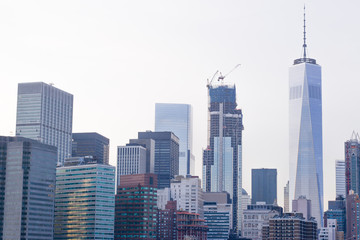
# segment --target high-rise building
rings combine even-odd
[[[154,173],[155,151],[155,141],[152,139],[130,139],[128,144],[126,144],[130,146],[133,145],[139,145],[144,147],[145,149],[146,147],[146,173]]]
[[[170,195],[171,194],[170,189],[171,188],[164,188],[162,189],[158,189],[157,192],[157,208],[163,210],[165,209],[166,205],[170,200],[171,199]]]
[[[177,212],[177,206],[176,201],[168,201],[165,206],[164,209],[158,209],[157,222],[157,230],[156,232],[157,236],[157,240],[173,240],[177,239],[177,218],[176,214]]]
[[[157,174],[158,179],[157,183],[159,189],[163,188],[170,187],[170,181],[177,175],[179,175],[179,139],[174,133],[170,132],[155,132],[148,131],[144,132],[138,132],[138,139],[151,139],[155,141],[155,152],[154,169],[154,173]]]
[[[109,164],[109,139],[95,132],[88,132],[84,133],[72,133],[72,157],[77,157],[92,156],[95,161],[99,164]]]
[[[242,210],[246,210],[248,205],[252,204],[251,203],[251,198],[250,196],[244,188],[242,188]]]
[[[310,240],[317,240],[317,223],[314,218],[307,220],[303,218],[301,213],[287,213],[283,215],[279,215],[274,217],[269,220],[269,225],[267,228],[267,238],[263,238],[263,240],[276,240],[280,239],[293,240],[299,240],[303,239]]]
[[[269,219],[273,217],[278,215],[282,215],[283,211],[282,207],[271,204],[265,204],[265,202],[259,202],[255,204],[248,205],[247,210],[245,210],[243,214],[243,218],[242,237],[249,238],[255,240],[262,240],[262,227],[269,224]]]
[[[328,224],[326,227],[323,227],[320,229],[319,236],[318,240],[339,240],[337,232],[337,224],[336,219],[329,219]],[[344,239],[343,237],[342,239]]]
[[[267,169],[261,168],[263,169],[252,169],[252,204],[256,204],[256,202],[264,202],[268,204],[272,204],[277,203],[277,170],[275,169]]]
[[[289,76],[289,151],[290,199],[297,199],[301,196],[306,196],[306,198],[311,200],[312,209],[312,213],[318,223],[319,229],[323,224],[323,160],[322,127],[322,99],[321,66],[317,64],[315,59],[307,58],[307,51],[305,25],[305,13],[304,15],[304,33],[303,56],[304,57],[294,60],[294,65],[290,67]]]
[[[193,175],[195,174],[195,159],[192,148],[193,146],[193,137],[192,106],[188,104],[180,104],[160,103],[156,103],[155,108],[155,132],[170,131],[174,133],[179,139],[179,174],[184,176],[188,174]]]
[[[57,158],[57,149],[53,146],[43,144],[37,141],[20,137],[4,137],[0,136],[0,187],[1,191],[0,204],[0,239],[28,239],[53,240],[54,202],[54,198]]]
[[[335,219],[337,223],[337,231],[346,234],[346,202],[345,198],[341,195],[338,195],[335,201],[328,201],[328,210],[324,212],[324,226],[328,228],[328,220],[333,219]]]
[[[65,166],[57,168],[56,173],[56,188],[55,211],[55,218],[54,239],[114,239],[114,222],[115,200],[114,191],[115,193],[115,167],[105,164],[88,164],[86,161],[73,166],[73,162],[65,162]]]
[[[345,165],[345,161],[341,160],[336,160],[336,196],[337,196],[341,195],[345,197],[346,195],[346,184]]]
[[[286,213],[290,212],[289,203],[289,180],[284,188],[284,212]]]
[[[175,177],[176,178],[171,180],[171,188],[170,186],[171,195],[170,195],[173,200],[177,202],[177,209],[183,211],[199,214],[200,218],[203,219],[203,205],[204,201],[203,196],[203,192],[201,186],[201,180],[196,176],[187,175],[186,178],[180,175]]]
[[[20,136],[40,141],[41,143],[56,146],[58,150],[58,165],[62,165],[65,158],[71,157],[72,131],[73,107],[73,95],[47,84],[40,82],[35,82],[31,83],[20,83],[18,86],[17,111],[16,126],[16,136]]]
[[[346,195],[348,195],[350,190],[353,190],[355,193],[360,194],[360,140],[359,135],[354,132],[353,133],[351,139],[345,142],[345,165],[346,187]]]
[[[232,229],[232,206],[230,197],[229,193],[225,192],[204,192],[204,214],[205,224],[209,230],[207,235],[207,239],[225,240],[229,239],[230,230]]]
[[[302,213],[303,217],[307,220],[311,218],[312,216],[311,200],[308,199],[307,200],[305,196],[300,196],[299,198],[292,201],[292,212],[297,213]]]
[[[124,175],[141,174],[145,174],[146,172],[146,166],[147,162],[146,153],[146,148],[140,145],[135,145],[129,144],[131,145],[122,146],[118,146],[117,153],[117,186],[121,185],[120,184],[120,176]]]
[[[115,199],[115,223],[114,238],[115,240],[132,239],[156,239],[157,206],[156,200],[157,192],[157,178],[155,174],[146,174],[126,175],[120,176],[120,182]]]
[[[346,239],[354,240],[359,239],[360,239],[360,200],[359,195],[352,190],[350,190],[348,195],[346,198]]]
[[[242,204],[241,206],[242,192],[242,134],[243,126],[242,121],[243,117],[241,109],[237,109],[236,96],[236,90],[235,85],[229,85],[222,83],[217,85],[210,82],[207,86],[209,99],[208,106],[208,137],[207,148],[203,153],[203,189],[207,192],[220,192],[225,191],[229,193],[231,197],[233,205],[233,229],[238,233],[241,228]]]

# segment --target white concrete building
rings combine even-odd
[[[262,229],[263,225],[269,225],[269,219],[277,215],[282,215],[282,208],[275,205],[265,204],[265,202],[257,202],[257,204],[248,205],[247,209],[243,211],[243,216],[242,237],[249,238],[255,240],[262,240]]]
[[[175,179],[171,180],[171,188],[170,186],[171,196],[172,200],[177,201],[177,209],[181,211],[186,211],[192,213],[196,213],[200,214],[200,218],[203,219],[203,192],[201,186],[201,180],[196,176],[187,175],[187,177],[180,176],[176,176]]]
[[[118,146],[117,157],[117,186],[121,185],[120,184],[120,177],[121,175],[144,174],[146,173],[146,159],[147,161],[146,152],[146,148],[142,146],[138,145],[129,145],[125,146]]]
[[[312,215],[311,206],[312,202],[304,196],[301,196],[297,199],[292,201],[292,212],[297,213],[302,213],[304,218],[307,220],[309,220]]]
[[[346,183],[345,170],[345,161],[343,160],[336,160],[336,196],[343,195],[341,196],[346,197],[346,188],[345,181]]]
[[[328,219],[327,221],[328,227],[323,227],[320,229],[319,236],[318,240],[335,240],[338,238],[336,237],[337,231],[337,223],[336,219]]]

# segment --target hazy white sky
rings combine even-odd
[[[42,81],[74,94],[74,132],[96,131],[111,139],[111,164],[116,164],[116,146],[126,144],[130,138],[137,138],[137,131],[154,130],[154,111],[156,102],[186,103],[194,105],[194,147],[196,158],[196,173],[201,176],[201,151],[206,147],[207,101],[206,79],[212,76],[217,69],[226,72],[239,63],[243,64],[226,79],[236,84],[238,105],[243,111],[245,129],[243,133],[243,186],[250,193],[251,187],[251,168],[278,168],[278,192],[279,204],[283,203],[283,187],[288,179],[288,69],[295,58],[301,58],[303,4],[307,6],[308,40],[309,56],[316,59],[323,69],[323,130],[325,209],[327,209],[327,200],[335,198],[335,160],[344,158],[343,142],[350,137],[353,130],[360,131],[359,91],[360,59],[360,2],[356,0],[340,1],[257,0],[247,1],[215,1],[211,0],[153,1],[146,0],[120,1],[10,1],[2,0],[0,6],[0,135],[13,135],[15,130],[17,84],[21,82]]]

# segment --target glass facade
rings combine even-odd
[[[179,175],[185,176],[188,174],[194,175],[195,160],[192,149],[193,136],[192,117],[192,106],[187,104],[176,104],[160,103],[156,103],[155,108],[155,132],[170,131],[174,133],[179,139]]]
[[[350,190],[353,190],[356,194],[360,194],[360,143],[358,135],[353,134],[352,139],[345,142],[345,170],[346,196],[348,195]]]
[[[258,202],[264,202],[267,204],[273,204],[277,202],[277,170],[275,169],[266,169],[262,168],[264,169],[252,169],[252,201],[251,199],[252,204],[256,204]]]
[[[115,186],[115,167],[101,164],[91,164],[87,165],[58,167],[56,173],[56,186],[55,209],[55,218],[54,239],[114,239]]]
[[[56,88],[50,85],[40,82],[36,82],[34,83],[20,83],[18,86],[17,113],[16,124],[16,136],[20,136],[36,140],[46,144],[56,146],[58,150],[58,165],[62,164],[65,158],[71,157],[72,122],[73,106],[73,95]]]
[[[178,137],[171,132],[154,132],[149,131],[145,132],[138,132],[138,139],[153,139],[155,142],[155,151],[154,172],[157,176],[158,189],[166,188],[170,188],[170,180],[174,178],[177,175],[179,175],[179,141]]]
[[[290,199],[297,199],[301,196],[306,196],[306,198],[311,200],[312,212],[313,217],[317,220],[319,228],[323,225],[323,161],[322,138],[322,107],[321,84],[321,67],[312,59],[303,58],[296,60],[294,65],[290,68],[289,75],[289,152],[290,164],[289,162],[290,186]]]
[[[231,195],[233,206],[238,206],[233,208],[232,218],[234,230],[238,233],[241,228],[241,220],[242,210],[241,205],[242,191],[242,132],[243,128],[242,119],[243,118],[241,109],[236,109],[237,105],[236,100],[236,89],[234,85],[220,84],[208,84],[209,101],[208,110],[208,143],[207,147],[203,152],[203,190],[207,192],[216,191],[228,191]]]
[[[57,159],[57,152],[56,147],[43,144],[29,139],[14,137],[0,137],[0,162],[1,166],[0,179],[0,187],[2,191],[0,193],[0,239],[36,239],[40,240],[44,239],[53,240],[54,199],[55,181],[55,174]]]
[[[72,133],[72,157],[79,157],[92,156],[95,161],[100,164],[109,164],[109,139],[99,134],[94,132],[88,133]]]

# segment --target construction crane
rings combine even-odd
[[[224,79],[237,68],[242,64],[237,64],[233,69],[226,74],[224,75],[220,72],[217,70],[213,76],[210,80],[208,78],[208,82],[207,86],[209,87],[217,75],[219,75],[217,79],[217,81],[221,81],[222,85],[224,80]]]

